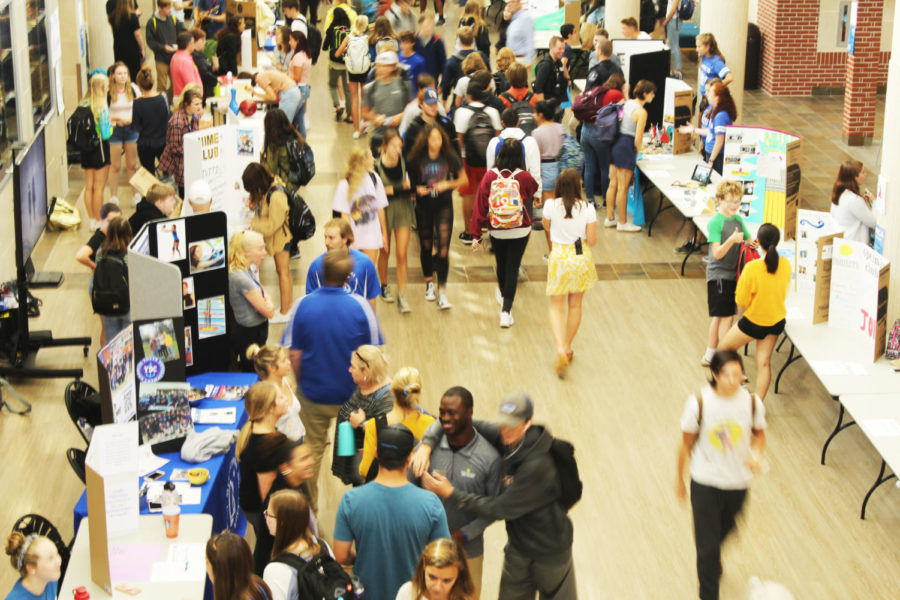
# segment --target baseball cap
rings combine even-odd
[[[382,52],[377,55],[375,62],[377,64],[391,65],[399,63],[399,59],[397,53],[392,51],[388,51],[386,52]]]
[[[377,454],[380,461],[393,459],[400,460],[404,460],[409,456],[416,444],[416,440],[413,434],[406,426],[399,424],[394,424],[381,429],[377,435],[378,442],[377,449]]]
[[[438,93],[435,88],[426,88],[424,91],[424,96],[423,100],[425,104],[432,105],[438,103],[439,99]]]
[[[523,392],[514,392],[504,397],[501,401],[498,413],[494,420],[495,423],[501,426],[512,427],[516,427],[533,417],[533,404],[529,396]]]
[[[188,199],[191,204],[196,204],[203,205],[211,202],[212,198],[211,190],[209,185],[205,180],[199,179],[192,183],[188,191]]]

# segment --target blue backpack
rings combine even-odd
[[[611,103],[601,108],[598,112],[593,124],[600,142],[613,143],[617,139],[621,122],[623,109],[623,103]]]
[[[694,0],[680,0],[677,11],[678,16],[680,20],[685,21],[689,21],[692,19],[695,9],[695,4]]]

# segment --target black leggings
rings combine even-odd
[[[156,164],[164,149],[164,146],[157,147],[137,145],[138,154],[140,165],[152,174],[156,174]]]
[[[491,242],[495,257],[498,283],[503,297],[503,312],[511,311],[517,288],[518,271],[529,239],[528,235],[520,238],[505,239],[492,236]]]
[[[415,207],[417,222],[417,228],[420,244],[420,256],[423,273],[426,279],[432,277],[436,269],[438,285],[444,285],[447,281],[449,270],[449,247],[453,223],[453,213],[452,198],[434,198],[421,196],[417,198]],[[435,237],[437,231],[437,255],[433,257],[432,253]]]
[[[300,0],[300,12],[305,15],[308,11],[309,16],[308,21],[309,25],[315,25],[318,21],[318,8],[320,0]]]

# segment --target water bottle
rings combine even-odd
[[[354,575],[351,580],[353,585],[354,595],[355,600],[364,600],[364,586],[362,582]]]
[[[178,501],[178,497],[174,483],[170,481],[165,484],[161,499],[162,508],[166,537],[169,538],[174,538],[178,536],[180,516],[180,507]]]
[[[90,594],[84,586],[82,586],[77,588],[73,589],[73,594],[74,600],[90,600]]]

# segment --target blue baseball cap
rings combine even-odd
[[[437,92],[435,88],[428,87],[424,91],[424,97],[423,99],[424,103],[430,105],[438,103],[439,97]]]

